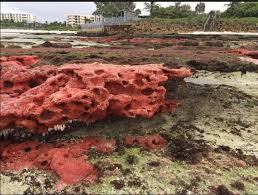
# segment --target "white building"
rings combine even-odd
[[[36,22],[36,17],[31,14],[15,13],[1,13],[0,18],[1,21],[6,20],[11,20],[15,22],[22,22],[31,23]]]
[[[101,20],[101,17],[96,15],[88,15],[72,14],[68,14],[67,17],[66,21],[66,25],[69,26],[69,25],[73,27],[75,26],[79,26],[83,24],[88,23],[88,19],[89,20],[92,22],[97,22]]]

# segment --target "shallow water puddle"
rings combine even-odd
[[[240,90],[247,94],[251,95],[258,96],[258,73],[248,72],[244,75],[241,76],[241,72],[222,73],[218,72],[199,71],[191,77],[185,78],[186,82],[189,82],[202,85],[208,84],[211,85],[226,85],[230,86],[235,87]]]

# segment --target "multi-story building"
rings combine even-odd
[[[22,22],[31,23],[36,22],[36,17],[31,14],[15,13],[1,13],[0,18],[1,21],[6,20],[10,20],[16,22]]]
[[[69,26],[69,25],[73,27],[82,25],[83,24],[88,23],[89,21],[93,22],[97,22],[101,20],[101,17],[96,15],[88,15],[72,14],[68,14],[67,17],[66,21],[66,25]]]

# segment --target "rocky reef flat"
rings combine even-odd
[[[33,55],[38,57],[31,67],[39,68],[46,64],[60,69],[63,64],[77,64],[94,63],[128,65],[161,64],[170,69],[184,68],[192,70],[193,75],[175,84],[175,79],[169,80],[164,84],[166,91],[166,98],[179,100],[182,106],[171,112],[156,113],[152,118],[137,117],[111,116],[87,125],[75,122],[63,131],[53,131],[46,135],[33,135],[13,140],[11,134],[0,138],[1,166],[7,158],[12,159],[12,153],[1,153],[8,150],[20,151],[16,156],[25,161],[22,155],[28,156],[45,152],[47,146],[64,151],[68,149],[75,152],[69,157],[70,162],[88,163],[86,171],[90,177],[84,180],[76,180],[80,175],[73,169],[76,176],[71,184],[58,188],[58,184],[66,177],[66,172],[54,167],[60,162],[69,167],[61,157],[55,162],[51,160],[51,155],[46,158],[36,158],[41,160],[28,168],[20,170],[1,169],[0,173],[1,181],[1,194],[33,194],[37,193],[50,194],[73,194],[77,193],[98,194],[126,194],[131,193],[148,194],[189,194],[193,193],[204,194],[255,194],[258,190],[258,130],[258,72],[257,55],[258,47],[255,36],[221,35],[203,35],[199,36],[189,35],[172,35],[165,37],[129,37],[120,35],[104,37],[86,37],[72,36],[74,40],[87,43],[95,43],[89,47],[81,48],[59,48],[39,46],[34,48],[1,48],[1,56]],[[85,149],[84,153],[78,150],[78,144]],[[73,159],[78,154],[85,159],[77,158]],[[101,142],[92,142],[97,137]],[[63,41],[55,39],[56,44]],[[88,148],[90,142],[94,147]],[[53,163],[48,165],[44,160]],[[102,46],[97,44],[103,44],[108,46]]]

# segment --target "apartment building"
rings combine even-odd
[[[31,23],[36,22],[36,16],[34,16],[31,14],[15,13],[1,13],[0,15],[0,19],[1,21],[6,20],[11,20],[15,22],[22,22]]]
[[[66,21],[66,25],[69,26],[69,25],[73,27],[82,25],[83,24],[88,23],[90,19],[91,22],[97,22],[101,20],[101,17],[96,15],[86,15],[72,14],[68,14],[67,17]]]

